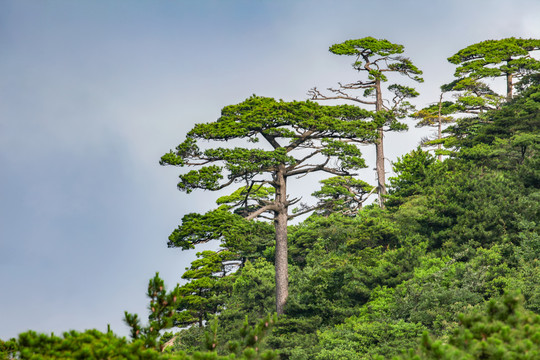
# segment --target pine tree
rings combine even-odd
[[[317,213],[328,217],[331,213],[341,213],[350,216],[354,216],[362,209],[362,205],[376,188],[361,180],[348,176],[343,176],[339,177],[333,177],[319,181],[322,185],[321,189],[311,194],[319,200]]]
[[[173,317],[180,301],[180,297],[178,284],[172,291],[167,292],[164,282],[159,276],[159,273],[156,273],[155,277],[149,280],[147,295],[150,300],[148,322],[148,326],[142,326],[139,318],[137,314],[131,314],[126,311],[124,319],[125,323],[131,328],[131,336],[134,340],[141,339],[144,341],[146,347],[159,349],[163,349],[163,343],[160,339],[162,330],[171,328],[173,325]]]
[[[361,104],[373,106],[377,114],[385,119],[383,123],[378,129],[378,140],[376,144],[376,158],[377,188],[380,206],[384,208],[384,195],[387,194],[385,180],[384,131],[406,130],[408,126],[398,121],[414,110],[412,105],[406,100],[420,95],[413,88],[397,84],[391,84],[385,89],[392,94],[386,105],[383,93],[383,84],[389,80],[387,74],[392,73],[403,75],[417,82],[424,82],[420,76],[422,72],[407,58],[400,55],[404,52],[404,47],[384,39],[376,39],[372,37],[366,37],[361,39],[349,40],[342,43],[332,45],[329,50],[332,54],[352,56],[356,59],[352,65],[354,70],[365,74],[367,79],[347,84],[339,83],[338,89],[328,88],[332,95],[324,95],[315,87],[308,92],[312,100],[347,100]],[[350,90],[363,90],[363,96],[351,95]]]
[[[270,218],[274,223],[275,234],[276,302],[277,314],[283,314],[288,292],[287,224],[289,220],[314,210],[315,206],[293,214],[289,213],[289,207],[299,202],[298,198],[291,199],[287,187],[289,179],[317,172],[322,172],[340,176],[350,176],[353,170],[367,167],[356,144],[376,140],[376,129],[381,127],[386,118],[353,106],[322,106],[313,102],[286,102],[254,96],[239,104],[225,107],[217,121],[205,124],[198,124],[189,132],[185,141],[161,158],[161,165],[190,166],[199,168],[180,175],[179,189],[188,193],[196,189],[217,191],[238,183],[244,183],[245,194],[244,201],[210,212],[208,216],[192,214],[191,218],[208,231],[194,233],[183,231],[184,224],[171,235],[169,244],[179,244],[186,249],[197,243],[210,240],[208,233],[216,235],[233,227],[244,227],[241,219],[252,220],[262,217]],[[202,150],[197,146],[197,140],[226,141],[240,138],[248,143],[266,142],[266,148],[248,148],[244,147],[226,148],[219,147]],[[273,199],[261,198],[260,193],[266,187],[273,188]],[[230,212],[240,208],[242,216]],[[260,201],[252,206],[247,201],[251,200]]]

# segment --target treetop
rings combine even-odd
[[[366,37],[361,39],[349,40],[339,44],[335,44],[330,47],[329,51],[338,55],[352,55],[356,56],[356,60],[353,64],[353,68],[359,71],[369,71],[368,79],[373,80],[378,79],[382,81],[389,81],[384,72],[397,72],[419,82],[424,82],[421,77],[422,71],[414,65],[410,59],[399,55],[405,51],[403,45],[392,43],[384,39],[376,39],[372,37]],[[377,63],[381,61],[387,62],[383,67]],[[378,58],[370,59],[374,56],[378,56]]]
[[[451,64],[462,65],[456,68],[455,76],[472,75],[477,78],[503,76],[501,75],[515,73],[522,70],[538,70],[540,66],[538,61],[530,56],[529,51],[540,50],[540,40],[536,39],[522,39],[513,37],[499,40],[488,40],[473,44],[459,51],[455,54],[447,59]],[[501,64],[499,67],[491,67],[487,65]]]
[[[516,56],[526,56],[531,51],[540,49],[540,40],[536,39],[525,39],[513,37],[499,40],[488,40],[473,44],[459,51],[454,55],[448,58],[449,63],[458,64],[464,62],[479,59],[483,59],[488,63],[498,63]]]
[[[332,45],[329,49],[330,52],[337,55],[360,55],[371,56],[373,55],[386,56],[403,53],[404,49],[402,45],[391,43],[390,41],[383,39],[376,39],[372,37],[364,37],[364,38],[352,40],[348,40],[342,43]]]

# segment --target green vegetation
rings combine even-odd
[[[465,76],[476,80],[488,77],[505,77],[507,88],[506,99],[511,100],[513,96],[514,78],[518,78],[536,72],[540,69],[540,62],[530,55],[531,51],[540,50],[540,40],[536,39],[523,39],[514,37],[498,40],[489,40],[474,44],[469,46],[447,59],[450,63],[458,65],[455,72],[456,77]]]
[[[299,360],[362,359],[536,359],[540,357],[540,82],[529,66],[527,85],[498,107],[467,117],[456,117],[438,141],[440,158],[417,147],[393,164],[395,176],[390,178],[384,208],[363,201],[375,188],[347,173],[365,165],[354,142],[373,142],[383,121],[376,113],[349,106],[322,106],[312,102],[283,102],[255,96],[240,104],[225,107],[220,118],[213,123],[196,125],[182,144],[161,159],[164,164],[183,166],[196,165],[197,169],[180,175],[179,189],[188,192],[198,188],[214,190],[240,183],[238,188],[217,200],[217,208],[205,214],[188,214],[169,238],[168,246],[189,249],[202,242],[220,241],[221,250],[201,252],[182,277],[188,282],[168,292],[158,275],[149,282],[149,324],[143,327],[137,315],[126,313],[126,321],[132,329],[132,341],[93,330],[84,333],[70,332],[60,337],[29,332],[0,344],[0,357],[27,359],[81,358],[216,359],[282,359]],[[321,181],[321,188],[315,191],[316,205],[287,209],[295,200],[288,199],[283,180],[318,170],[338,175]],[[267,140],[268,147],[198,149],[196,140]],[[442,102],[418,117],[429,126],[464,104],[446,104]],[[287,295],[276,316],[276,288],[283,279],[277,275],[285,266]],[[311,212],[309,218],[292,226],[287,219]],[[183,328],[167,333],[174,326]],[[299,156],[292,151],[302,148]]]

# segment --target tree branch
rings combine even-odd
[[[353,97],[343,92],[343,91],[330,88],[327,90],[340,94],[336,96],[329,96],[323,95],[320,91],[315,88],[308,91],[308,95],[311,96],[311,100],[333,100],[338,99],[349,100],[369,105],[373,105],[376,103],[363,100],[357,97]]]
[[[260,208],[246,217],[244,218],[247,220],[251,220],[257,217],[263,213],[269,211],[277,211],[279,210],[276,204],[269,204],[271,205],[264,206],[261,208]]]
[[[318,204],[304,209],[294,214],[288,215],[288,218],[289,220],[305,214],[313,211],[323,207],[323,205],[322,204]]]
[[[321,149],[316,151],[315,151],[303,158],[304,159],[296,160],[296,165],[292,165],[286,170],[293,169],[298,169],[304,166],[310,166],[308,165],[298,166],[310,158],[318,154],[323,150]]]
[[[260,134],[271,144],[274,149],[280,148],[281,147],[279,143],[274,139],[276,138],[272,136],[264,133],[261,130]]]
[[[328,161],[328,159],[326,160],[324,164],[318,165],[314,165],[310,168],[304,169],[297,169],[286,174],[288,176],[293,176],[300,175],[304,176],[308,174],[309,173],[317,171],[321,171],[340,176],[353,176],[357,174],[352,174],[347,171],[341,171],[337,169],[324,167]],[[305,165],[308,166],[310,165]]]

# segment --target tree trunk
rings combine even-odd
[[[512,95],[513,85],[513,74],[511,73],[507,73],[507,101],[508,101],[512,100],[513,94]]]
[[[385,172],[384,155],[383,142],[384,132],[382,128],[379,128],[378,131],[379,138],[376,147],[376,170],[377,176],[378,198],[380,207],[384,209],[384,198],[383,196],[387,193],[385,185]]]
[[[288,212],[288,206],[286,196],[286,187],[285,166],[281,165],[276,177],[277,182],[276,195],[276,204],[280,210],[275,211],[274,222],[276,237],[275,260],[276,301],[276,311],[278,315],[284,314],[284,309],[288,295],[288,263],[287,234]]]
[[[377,180],[378,198],[380,207],[384,209],[384,198],[383,196],[387,194],[385,183],[385,168],[384,145],[383,147],[384,139],[384,132],[382,127],[378,129],[379,138],[376,144],[376,166]],[[380,79],[376,79],[376,112],[383,110],[383,105],[381,89]]]
[[[438,115],[438,140],[441,140],[442,136],[442,120],[441,116],[442,108],[442,104],[443,94],[441,93],[439,102]],[[438,161],[442,161],[442,156],[440,153],[438,156]],[[442,145],[440,142],[438,145],[438,150],[441,150],[442,146]]]

